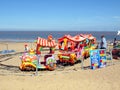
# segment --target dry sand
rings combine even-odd
[[[83,70],[82,68],[81,70],[81,63],[76,64],[73,66],[60,67],[58,68],[54,71],[49,71],[45,70],[41,71],[38,72],[38,76],[34,76],[34,73],[36,72],[24,72],[19,70],[19,66],[21,62],[19,58],[20,54],[18,53],[18,54],[6,56],[0,58],[0,90],[120,90],[120,61],[118,60],[113,60],[114,65],[110,65],[111,63],[107,67],[99,69],[93,70],[86,68],[90,65],[89,62],[89,58],[84,61],[84,67],[87,67]],[[7,42],[8,46],[8,49],[12,49],[16,51],[17,52],[21,52],[24,51],[24,44],[26,43],[13,43]],[[6,49],[6,46],[2,44],[0,44],[0,50]],[[29,46],[35,47],[34,46],[34,45],[29,43],[28,42]]]

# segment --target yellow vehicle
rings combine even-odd
[[[47,69],[52,71],[53,70],[56,68],[56,60],[54,56],[54,50],[57,44],[56,44],[54,40],[52,40],[52,36],[49,36],[48,39],[46,39],[38,37],[37,40],[36,44],[37,44],[36,48],[36,52],[35,50],[30,50],[30,51],[26,53],[27,52],[23,53],[23,55],[21,57],[22,64],[21,62],[20,69],[23,70],[30,70],[28,71],[32,70],[36,70],[36,68],[41,69]],[[41,58],[41,54],[42,48],[46,48],[46,47],[51,49],[48,50],[50,50],[48,54],[44,55],[44,59],[42,62]]]

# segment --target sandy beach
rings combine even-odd
[[[19,66],[21,62],[20,58],[19,58],[21,54],[24,50],[24,43],[6,42],[3,42],[7,44],[8,44],[8,49],[10,50],[12,49],[16,51],[15,53],[8,55],[4,55],[4,58],[1,54],[0,59],[0,90],[41,90],[120,90],[120,60],[114,60],[113,58],[113,62],[112,64],[110,60],[108,64],[105,68],[95,69],[97,70],[92,70],[89,68],[88,68],[90,65],[90,60],[88,57],[84,62],[84,69],[81,69],[81,63],[78,63],[73,66],[69,66],[57,67],[58,68],[54,71],[49,71],[45,70],[39,71],[37,76],[33,75],[36,73],[32,71],[28,72],[21,71],[19,70]],[[7,47],[5,44],[0,44],[0,51],[6,49]],[[34,48],[36,46],[34,45],[35,44],[27,43],[29,46]]]

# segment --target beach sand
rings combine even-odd
[[[85,61],[84,59],[84,69],[81,69],[81,63],[78,63],[73,66],[61,66],[54,71],[50,71],[44,70],[39,71],[37,76],[33,75],[36,73],[32,71],[28,72],[20,71],[19,68],[21,61],[18,57],[22,54],[19,52],[23,52],[24,50],[24,43],[6,42],[8,45],[8,49],[12,49],[16,51],[15,54],[7,55],[9,56],[4,55],[4,57],[0,56],[0,90],[120,90],[120,60],[114,60],[113,58],[113,64],[109,61],[110,62],[108,66],[107,67],[93,70],[89,69],[90,61],[88,57]],[[3,50],[7,48],[5,45],[6,44],[0,44],[0,50]],[[30,43],[27,43],[29,46],[34,48],[35,45]]]

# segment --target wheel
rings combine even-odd
[[[56,66],[56,62],[55,58],[51,57],[48,57],[46,60],[46,68],[51,71],[55,70]]]
[[[53,64],[48,64],[47,67],[48,70],[52,71],[56,69],[56,63],[51,63]]]
[[[30,63],[26,63],[28,62],[24,63],[20,66],[20,69],[23,71],[35,71],[36,70],[36,66],[34,64]]]
[[[36,69],[36,68],[30,65],[26,66],[25,65],[25,70],[28,71],[35,71]]]
[[[77,61],[77,56],[74,54],[70,54],[70,63],[73,64]]]

